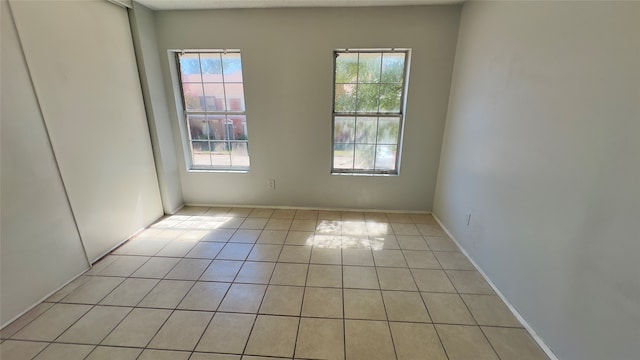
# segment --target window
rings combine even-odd
[[[191,156],[191,169],[248,170],[250,165],[249,157],[241,56],[239,51],[213,51],[183,52],[177,54],[184,112]]]
[[[334,68],[333,147],[332,162],[332,172],[352,174],[398,174],[404,114],[405,92],[407,80],[409,50],[338,50],[334,52]]]

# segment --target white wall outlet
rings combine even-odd
[[[273,190],[275,190],[276,185],[275,184],[275,179],[269,179],[267,182],[267,188]]]
[[[467,228],[470,224],[471,216],[471,213],[467,213],[465,217],[465,221]]]

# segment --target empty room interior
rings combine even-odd
[[[253,360],[279,359],[534,360],[634,360],[640,357],[640,1],[280,0],[1,0],[1,112],[0,359]]]

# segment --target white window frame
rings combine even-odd
[[[406,105],[409,76],[411,49],[407,48],[359,48],[355,49],[335,49],[333,52],[332,115],[331,138],[331,175],[363,175],[367,176],[386,175],[400,175],[400,169]],[[356,103],[356,111],[352,112],[348,112],[336,111],[336,75],[337,67],[336,60],[339,53],[405,53],[405,58],[403,76],[403,82],[400,103],[400,108],[398,112],[358,112]],[[335,125],[337,117],[374,117],[381,118],[388,117],[399,118],[399,124],[395,163],[395,169],[391,170],[375,170],[375,158],[373,169],[349,169],[335,168],[334,160],[335,144]],[[378,132],[376,128],[376,141],[375,145],[377,150],[377,134]],[[355,157],[355,142],[354,138],[354,159]]]
[[[183,146],[185,150],[188,171],[227,172],[247,173],[250,169],[250,166],[233,165],[229,166],[211,165],[212,166],[194,165],[193,142],[189,121],[189,115],[201,116],[214,115],[225,116],[225,128],[228,120],[226,117],[230,115],[243,116],[247,119],[246,112],[246,99],[243,111],[233,111],[226,109],[222,111],[206,109],[206,95],[205,98],[205,111],[197,111],[187,110],[184,94],[180,58],[180,54],[225,54],[236,53],[241,56],[241,51],[238,49],[191,49],[187,50],[168,50],[172,54],[175,62],[175,68],[177,76],[177,90],[179,94],[180,105],[182,109],[181,114],[181,125],[185,130],[184,136],[182,136]],[[243,126],[244,134],[247,134],[247,140],[231,140],[227,134],[225,142],[234,143],[246,143],[248,156],[250,162],[250,153],[246,120]],[[243,70],[242,75],[242,84],[244,89],[245,80]],[[226,83],[223,78],[223,88]],[[209,139],[209,143],[213,140]],[[226,95],[224,101],[226,101]]]

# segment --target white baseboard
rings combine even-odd
[[[308,207],[292,206],[270,205],[248,205],[226,204],[217,204],[195,203],[185,203],[184,207],[188,206],[207,207],[224,207],[247,208],[259,208],[282,209],[310,210],[333,211],[345,211],[368,212],[402,213],[417,214],[431,214],[431,211],[417,210],[396,210],[374,209],[341,208],[321,207]]]
[[[94,260],[89,260],[91,267],[96,263],[106,256],[110,254],[110,253],[124,244],[128,241],[136,236],[154,224],[164,216],[166,216],[163,214],[159,217],[149,222],[145,225],[123,240],[113,246],[108,250],[100,255]]]
[[[84,274],[91,269],[91,265],[89,267],[57,288],[52,291],[36,302],[28,308],[0,326],[0,330],[3,329],[11,324],[22,316],[30,311],[34,308],[42,303],[47,299],[66,286]]]
[[[35,307],[43,302],[58,291],[76,279],[83,275],[92,268],[94,264],[110,253],[114,250],[122,245],[130,239],[134,237],[146,229],[160,219],[159,218],[152,221],[143,227],[138,230],[133,234],[127,238],[121,241],[92,261],[89,259],[89,267],[62,285],[46,295],[31,306],[16,316],[11,319],[0,327],[0,329],[4,328]],[[184,205],[180,207],[180,209],[185,206]]]
[[[187,205],[183,204],[179,206],[175,209],[170,212],[165,214],[166,215],[173,215],[175,214],[186,206]]]
[[[542,339],[533,329],[524,318],[509,301],[493,282],[471,257],[466,250],[437,216],[436,214],[432,214],[438,223],[447,234],[456,244],[462,252],[474,266],[505,304],[534,340],[551,360],[560,360],[545,343]]]

